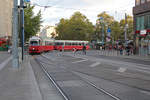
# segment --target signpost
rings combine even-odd
[[[30,2],[30,0],[24,0],[24,2]]]

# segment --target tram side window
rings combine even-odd
[[[79,43],[80,46],[83,44]]]
[[[56,42],[55,45],[62,45],[64,43],[60,42]]]
[[[47,42],[46,46],[47,45],[49,45],[49,46],[54,44],[51,42]]]
[[[70,42],[66,42],[65,45],[70,46],[72,44]]]
[[[73,42],[72,45],[77,45],[77,43]]]
[[[60,42],[60,45],[64,45],[64,43],[62,42]]]

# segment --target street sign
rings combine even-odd
[[[147,32],[147,30],[141,30],[140,33],[141,35],[145,35]]]
[[[30,0],[24,0],[24,2],[30,2]]]
[[[107,30],[107,37],[109,37],[110,39],[111,35],[111,29],[109,27]]]
[[[98,18],[101,20],[103,20],[103,17]]]
[[[110,27],[109,29],[108,27],[107,32],[110,33],[111,31]]]

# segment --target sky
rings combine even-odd
[[[135,4],[135,0],[31,0],[31,4],[36,5],[41,5],[39,6],[35,6],[34,13],[35,11],[35,15],[40,9],[42,11],[42,15],[43,25],[55,25],[60,22],[58,21],[62,18],[70,18],[74,12],[79,11],[83,14],[94,24],[95,24],[97,19],[98,19],[97,15],[104,11],[105,11],[112,16],[118,21],[124,18],[125,14],[126,13],[132,16],[132,8]],[[48,6],[48,8],[42,7],[44,6]]]

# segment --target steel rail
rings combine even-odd
[[[72,73],[79,77],[85,82],[98,90],[111,97],[116,100],[122,100],[116,96],[115,96],[112,94],[101,88],[96,86],[93,82],[88,81],[75,73],[75,71],[71,71]]]
[[[43,63],[42,64],[39,60],[39,63],[37,58],[36,60],[41,66],[41,67],[45,74],[50,80],[57,89],[61,95],[62,95],[65,100],[72,100],[70,99],[69,99],[62,89],[60,87],[55,81],[53,78],[48,72]]]
[[[116,96],[115,96],[112,94],[101,88],[96,86],[95,84],[89,81],[88,81],[75,73],[75,71],[69,71],[72,73],[79,77],[80,77],[81,81],[82,80],[96,89],[105,94],[109,96],[115,100],[122,100]],[[44,58],[49,59],[49,58],[44,55],[45,56],[42,55]]]

